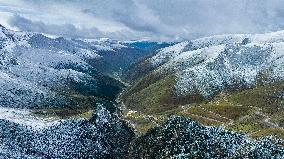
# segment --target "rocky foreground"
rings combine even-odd
[[[74,120],[66,121],[49,128],[39,131],[35,131],[21,125],[1,120],[1,130],[0,128],[1,138],[0,157],[3,158],[272,158],[282,158],[284,155],[283,141],[273,137],[267,137],[257,140],[253,140],[243,134],[234,133],[223,129],[222,127],[205,127],[189,119],[181,117],[173,117],[160,127],[153,128],[144,135],[136,138],[133,130],[128,127],[126,123],[110,115],[108,111],[102,108],[91,120]]]

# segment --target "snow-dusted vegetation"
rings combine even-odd
[[[91,120],[71,120],[59,122],[53,126],[38,130],[39,129],[29,129],[29,127],[21,125],[5,120],[0,120],[0,158],[122,158],[126,154],[128,145],[134,136],[134,134],[127,126],[124,122],[112,116],[109,111],[101,107]]]
[[[273,158],[282,158],[284,154],[283,141],[273,137],[263,138],[257,141],[251,139],[243,134],[239,134],[227,131],[220,127],[205,127],[189,119],[181,117],[171,117],[165,124],[160,127],[155,128],[151,130],[144,136],[135,140],[135,143],[130,154],[131,158],[199,158]]]

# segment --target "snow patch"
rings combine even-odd
[[[18,109],[10,108],[0,107],[0,119],[6,120],[12,122],[26,126],[36,130],[41,129],[42,129],[53,126],[61,122],[63,120],[58,120],[51,118],[46,118],[38,117],[34,116],[30,110],[24,109]]]
[[[190,42],[184,41],[186,42],[182,42],[169,47],[164,48],[159,51],[155,56],[150,59],[151,63],[155,66],[157,66],[165,62],[167,61],[165,60],[171,59],[179,55],[184,49],[188,44]]]

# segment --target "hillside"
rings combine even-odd
[[[150,128],[154,126],[159,125],[170,115],[180,115],[189,117],[203,124],[211,126],[223,126],[228,130],[238,131],[247,133],[254,137],[260,137],[268,135],[277,135],[283,139],[284,135],[282,119],[283,109],[283,98],[284,82],[283,84],[284,74],[284,39],[283,37],[284,31],[264,34],[246,35],[223,35],[203,38],[195,40],[182,42],[159,50],[156,54],[136,64],[131,66],[124,76],[129,78],[129,82],[133,84],[119,97],[125,105],[124,117],[131,122],[140,132],[144,133]]]

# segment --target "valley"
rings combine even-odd
[[[263,34],[250,34],[222,35],[175,43],[140,41],[130,41],[126,42],[107,39],[81,39],[51,38],[37,33],[12,31],[0,25],[0,143],[0,158],[185,158],[255,158],[284,157],[283,107],[284,73],[284,31]]]

